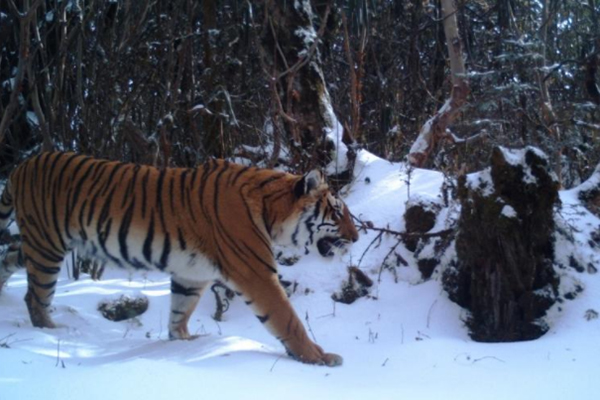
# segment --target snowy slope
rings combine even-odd
[[[361,399],[413,398],[420,399],[596,399],[599,395],[595,379],[600,371],[600,319],[585,320],[584,315],[589,308],[600,312],[600,284],[598,274],[579,273],[568,267],[560,270],[566,285],[582,285],[585,289],[575,300],[562,302],[551,310],[551,331],[537,341],[507,344],[482,344],[471,341],[463,324],[464,310],[448,300],[439,281],[439,270],[430,281],[422,282],[411,253],[401,246],[397,249],[410,265],[397,268],[398,284],[387,269],[378,277],[382,261],[396,240],[386,236],[364,256],[359,267],[376,282],[369,294],[350,305],[332,303],[331,294],[339,289],[348,265],[356,264],[377,233],[364,233],[349,253],[326,261],[313,252],[291,267],[279,267],[284,279],[299,282],[291,300],[302,319],[306,319],[317,342],[328,351],[343,355],[344,366],[333,368],[304,365],[288,358],[277,340],[269,335],[241,300],[235,298],[220,324],[210,317],[216,307],[213,295],[207,291],[191,321],[190,331],[204,335],[195,341],[168,341],[169,285],[168,277],[158,274],[132,275],[110,269],[99,283],[86,278],[73,282],[64,274],[58,285],[53,318],[63,327],[53,330],[32,328],[23,299],[27,287],[24,273],[16,274],[0,296],[0,400],[25,399],[166,399],[174,396],[205,399],[254,398],[318,399],[330,398]],[[362,151],[356,165],[358,178],[348,190],[346,201],[353,213],[377,226],[403,231],[402,215],[408,196],[407,177],[402,165],[390,163]],[[600,221],[579,206],[573,192],[562,193],[564,226],[577,228],[571,232],[579,248],[559,237],[557,253],[565,260],[572,254],[583,264],[600,266],[598,254],[587,245],[590,230],[598,229]],[[150,299],[150,309],[135,322],[107,322],[96,310],[99,301],[125,294],[146,294]],[[409,193],[437,197],[442,180],[441,173],[418,170],[412,173]]]

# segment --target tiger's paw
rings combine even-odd
[[[307,364],[312,364],[316,365],[332,367],[341,366],[343,363],[343,358],[337,354],[331,353],[323,353],[320,357],[316,358],[308,358],[303,356],[297,357],[293,357],[300,361]]]
[[[339,355],[332,353],[325,353],[323,357],[324,365],[331,367],[334,367],[343,365],[343,358]]]
[[[193,340],[197,339],[201,337],[208,336],[208,334],[191,334],[186,330],[185,332],[181,332],[177,331],[169,333],[169,340]]]
[[[288,351],[291,356],[301,362],[308,364],[322,365],[330,367],[341,366],[343,363],[343,358],[337,354],[331,353],[325,353],[320,346],[314,344],[314,347],[308,351],[306,351],[298,356]]]

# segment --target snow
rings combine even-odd
[[[494,193],[494,184],[491,175],[491,168],[488,167],[484,170],[472,173],[466,175],[466,187],[473,191],[478,191],[483,197],[487,197]]]
[[[532,152],[541,159],[548,160],[548,157],[539,149],[533,146],[527,146],[523,148],[517,149],[510,149],[500,146],[498,147],[502,152],[507,162],[513,166],[520,165],[524,164],[525,158],[525,154],[528,152]]]
[[[410,265],[397,267],[398,283],[388,270],[380,271],[382,260],[396,241],[386,235],[363,256],[359,267],[375,281],[369,296],[347,305],[332,302],[331,295],[347,277],[346,266],[355,265],[378,233],[361,231],[361,238],[347,253],[327,261],[313,251],[291,267],[279,266],[284,279],[298,282],[298,289],[290,296],[295,309],[324,350],[344,356],[344,366],[334,368],[305,365],[288,358],[279,342],[269,334],[239,298],[233,300],[221,323],[210,318],[215,309],[214,295],[207,290],[190,322],[190,332],[203,335],[194,341],[168,341],[169,277],[159,274],[136,275],[110,268],[101,281],[93,282],[85,275],[78,281],[69,280],[64,267],[55,295],[53,318],[61,326],[53,330],[32,328],[23,299],[27,286],[25,273],[16,273],[0,295],[0,399],[164,399],[174,397],[206,398],[281,399],[393,399],[596,399],[598,391],[596,381],[600,368],[600,319],[586,319],[589,310],[600,310],[600,284],[598,274],[574,271],[566,261],[573,255],[583,266],[600,264],[599,252],[587,245],[589,234],[600,226],[600,221],[580,206],[575,192],[561,192],[562,208],[557,222],[565,233],[557,236],[557,258],[567,264],[560,272],[565,291],[580,286],[585,289],[573,300],[554,305],[550,313],[551,330],[537,341],[497,344],[472,342],[464,325],[465,312],[457,305],[449,301],[441,286],[439,270],[427,281],[420,280],[413,255],[401,245],[397,249]],[[409,192],[407,169],[403,164],[391,163],[361,150],[357,157],[355,182],[345,190],[347,205],[356,216],[377,226],[403,231],[403,211],[410,194],[436,199],[444,177],[438,172],[411,170]],[[150,300],[149,310],[135,321],[107,322],[96,309],[99,302],[124,295],[146,294]]]
[[[509,205],[504,205],[504,207],[502,209],[500,214],[505,217],[508,218],[517,218],[517,214],[515,209]]]
[[[40,125],[39,122],[37,115],[32,111],[27,111],[26,114],[26,119],[30,126],[38,126]]]
[[[334,143],[334,154],[332,154],[332,161],[326,166],[325,171],[327,175],[336,175],[346,170],[347,168],[347,155],[348,149],[346,145],[342,140],[343,132],[343,127],[337,118],[333,110],[329,93],[326,88],[325,88],[320,99],[321,105],[324,110],[324,116],[327,122],[324,128],[326,137]]]
[[[409,154],[418,154],[425,153],[429,146],[428,140],[431,135],[431,128],[433,121],[433,117],[426,121],[421,130],[418,137],[414,142],[410,149]]]

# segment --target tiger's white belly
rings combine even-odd
[[[192,281],[211,281],[222,278],[217,265],[214,263],[201,253],[194,253],[186,251],[175,250],[171,254],[166,271],[167,272],[175,275],[178,277]]]
[[[164,265],[160,262],[164,244],[164,238],[158,237],[153,241],[150,259],[143,253],[145,236],[133,234],[129,235],[127,239],[127,249],[125,258],[117,237],[113,235],[108,237],[103,246],[96,236],[88,236],[87,240],[74,240],[72,245],[81,256],[99,260],[108,264],[122,268],[144,271],[149,270],[158,270],[191,281],[211,281],[222,278],[217,265],[199,251],[187,249],[183,250],[176,243],[172,243],[168,256]]]

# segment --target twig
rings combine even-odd
[[[318,319],[322,318],[331,317],[335,317],[336,315],[336,301],[332,301],[333,305],[333,309],[332,313],[327,314],[317,317]]]
[[[305,320],[309,331],[312,337],[314,342],[317,343],[317,341],[311,326],[309,320],[309,316],[307,311],[306,313]]]
[[[64,370],[65,367],[66,368],[64,361],[60,358],[60,338],[57,343],[57,351],[56,362],[55,367],[58,367],[60,364]]]
[[[272,365],[269,372],[273,372],[274,368],[277,363],[282,357],[283,356],[279,356]]]
[[[360,267],[361,263],[363,258],[367,252],[375,242],[376,241],[382,237],[383,233],[384,232],[380,232],[371,242],[367,247],[361,256],[358,263],[358,267]]]
[[[402,323],[401,326],[401,344],[404,344],[404,328]]]
[[[354,216],[352,216],[355,221],[359,222],[358,229],[367,231],[369,230],[399,236],[404,239],[409,238],[423,238],[423,239],[435,237],[443,237],[451,234],[456,230],[453,228],[451,228],[436,232],[427,233],[413,232],[403,232],[397,231],[387,228],[379,228],[374,226],[370,223],[365,222]]]
[[[395,250],[399,245],[401,242],[401,240],[398,240],[394,246],[392,246],[392,247],[388,253],[387,253],[382,262],[380,268],[378,275],[378,283],[382,282],[381,281],[381,278],[382,272],[385,266],[385,263],[389,257]]]
[[[426,326],[429,330],[430,324],[430,320],[433,308],[437,304],[438,300],[436,299],[432,304],[429,309],[427,317],[427,324]]]
[[[505,363],[505,361],[494,356],[485,356],[477,359],[473,359],[472,364],[473,364],[480,361],[487,359],[492,359],[500,362]]]
[[[0,348],[10,348],[10,346],[8,342],[8,339],[15,335],[15,333],[13,333],[1,338],[0,339]]]

